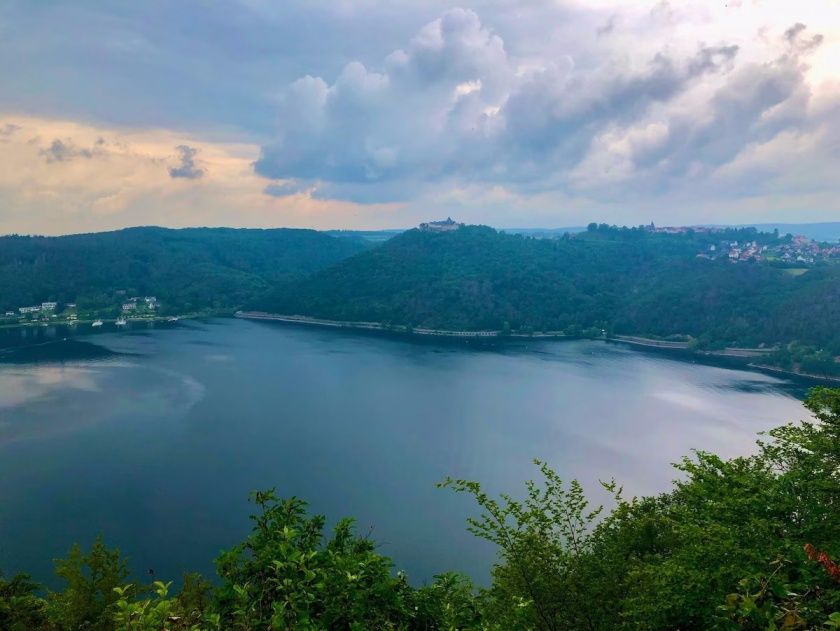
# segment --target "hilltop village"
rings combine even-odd
[[[840,261],[840,244],[836,243],[819,242],[806,236],[789,234],[781,236],[777,230],[773,233],[757,233],[755,239],[737,240],[722,239],[710,244],[697,253],[697,257],[711,259],[725,259],[733,263],[762,261],[796,265],[804,267],[822,262]],[[710,237],[728,232],[727,228],[708,226],[673,226],[659,227],[652,223],[645,230],[656,233],[680,235],[706,235]]]

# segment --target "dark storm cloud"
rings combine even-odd
[[[606,36],[612,33],[615,29],[617,20],[615,15],[611,15],[605,23],[597,28],[596,33],[598,37]]]
[[[805,24],[800,23],[796,23],[785,32],[785,37],[791,47],[801,52],[808,52],[817,48],[822,44],[823,39],[823,35],[819,34],[815,34],[809,38],[803,38],[802,35],[807,28]]]
[[[76,158],[84,158],[89,159],[93,157],[93,153],[90,149],[78,148],[72,141],[68,140],[54,139],[48,147],[39,152],[46,158],[47,162],[60,162],[69,161]]]
[[[176,167],[171,167],[169,170],[170,177],[174,178],[197,179],[202,177],[205,173],[204,169],[198,167],[195,162],[195,157],[198,152],[197,149],[184,145],[180,145],[175,148],[179,155],[180,164]]]
[[[284,197],[290,195],[306,192],[312,187],[298,182],[290,181],[288,182],[268,184],[263,190],[264,194],[275,197]]]
[[[10,136],[21,129],[21,126],[13,123],[5,123],[0,129],[0,136]]]

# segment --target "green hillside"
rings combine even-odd
[[[360,239],[346,238],[338,239],[310,230],[275,229],[271,230],[190,228],[177,230],[152,227],[142,227],[109,232],[54,237],[0,236],[0,310],[10,310],[47,301],[78,303],[80,308],[98,308],[112,306],[120,295],[155,295],[169,311],[234,307],[254,298],[279,283],[310,273],[363,250],[367,246]]]
[[[537,239],[503,233],[484,226],[466,226],[456,231],[441,233],[412,230],[299,281],[284,286],[254,305],[264,311],[350,321],[371,321],[401,325],[462,330],[563,331],[576,335],[588,329],[610,333],[662,337],[689,335],[695,348],[750,347],[786,347],[795,342],[811,356],[822,351],[823,370],[832,369],[833,355],[840,355],[840,265],[827,262],[813,265],[804,273],[792,274],[772,262],[738,262],[697,256],[718,241],[742,239],[772,245],[785,240],[776,234],[747,229],[710,233],[662,234],[639,229],[596,227],[586,232],[554,239]]]

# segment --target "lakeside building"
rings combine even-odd
[[[135,302],[127,302],[122,305],[122,311],[124,312],[135,311],[137,306]]]
[[[421,223],[419,226],[420,231],[435,232],[447,232],[459,229],[463,224],[452,220],[450,216],[446,220]]]

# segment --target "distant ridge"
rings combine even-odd
[[[112,234],[127,230],[220,231],[269,232],[277,230],[299,230],[319,233],[338,238],[355,238],[373,242],[383,242],[414,227],[363,230],[359,229],[341,229],[313,230],[302,228],[289,228],[199,227],[169,228],[158,226],[133,226],[113,230],[50,236],[44,238],[57,238],[67,236],[77,236],[93,234]],[[701,226],[720,228],[737,228],[753,227],[763,232],[771,232],[777,228],[781,234],[800,234],[816,240],[840,241],[840,221],[834,222],[790,223],[748,223],[732,224],[676,223],[672,225]],[[586,231],[587,226],[576,226],[546,227],[495,227],[499,232],[545,237],[561,236],[566,233],[574,234]],[[1,236],[40,236],[44,235],[28,235],[6,234]]]
[[[499,228],[500,231],[511,234],[519,234],[536,237],[545,238],[559,237],[566,233],[571,234],[581,233],[588,229],[584,226],[568,226],[570,227],[548,228]]]
[[[840,241],[840,221],[836,222],[802,223],[776,223],[744,224],[737,227],[754,227],[761,231],[771,232],[777,228],[780,234],[787,234],[802,235],[818,241]]]
[[[752,227],[762,232],[772,232],[777,229],[782,234],[802,235],[818,241],[827,241],[831,242],[840,241],[840,221],[836,222],[794,223],[756,223],[734,224],[685,224],[689,225],[699,225],[724,229],[729,228],[745,228]],[[570,226],[555,228],[500,228],[502,232],[547,238],[561,236],[566,233],[573,234],[584,232],[587,228],[583,226]]]

